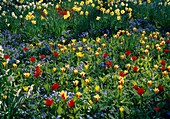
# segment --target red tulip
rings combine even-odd
[[[129,50],[126,50],[126,55],[128,56],[132,54],[133,53]]]
[[[169,44],[170,42],[170,40],[166,40],[166,43]]]
[[[157,106],[155,107],[154,108],[155,112],[157,112],[161,109]]]
[[[105,58],[109,55],[105,53],[101,56],[103,56]]]
[[[165,60],[161,60],[161,64],[164,65],[166,64],[166,61]]]
[[[40,59],[44,59],[45,57],[45,55],[40,55]]]
[[[122,71],[118,74],[122,77],[126,76],[127,75],[123,73],[125,72],[123,72]]]
[[[58,8],[55,9],[59,12],[61,9],[59,6]]]
[[[66,16],[67,12],[66,10],[62,12],[59,11],[59,14],[64,16],[65,14]]]
[[[7,54],[5,54],[4,57],[5,59],[9,59],[11,57]]]
[[[165,67],[164,66],[160,68],[160,70],[165,71]]]
[[[136,61],[137,59],[137,57],[136,56],[132,56],[131,60],[132,58],[132,61]]]
[[[32,62],[35,62],[36,58],[35,57],[31,57],[29,60]]]
[[[74,107],[75,103],[74,100],[70,100],[68,103],[68,107],[70,108]]]
[[[140,57],[143,59],[146,57],[143,55]]]
[[[55,52],[52,54],[56,57],[58,57],[58,53],[56,52]]]
[[[161,85],[158,86],[159,92],[162,92],[164,87]]]
[[[136,72],[138,72],[138,67],[134,66],[136,67],[133,67],[133,71]]]
[[[139,95],[142,95],[144,93],[144,89],[142,88],[138,88],[138,90],[137,91]]]
[[[106,64],[106,65],[110,67],[111,65],[112,67],[112,62],[111,61],[107,61]]]
[[[132,87],[136,90],[138,90],[138,86],[136,85],[135,85]]]
[[[57,83],[56,83],[52,85],[52,90],[57,90],[58,89],[60,85]]]
[[[50,106],[53,104],[53,100],[51,99],[46,99],[45,101],[45,105]]]
[[[23,50],[25,51],[30,50],[26,47],[24,47]]]
[[[164,52],[167,53],[170,51],[168,49],[164,49]]]

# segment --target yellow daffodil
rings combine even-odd
[[[23,89],[23,90],[27,92],[28,90],[28,86],[24,86]]]
[[[82,96],[81,92],[77,92],[76,95],[77,98],[80,98],[81,94]]]
[[[57,68],[55,67],[53,67],[52,71],[53,69],[53,72],[56,72]]]
[[[96,19],[97,21],[101,19],[101,17],[97,16]]]
[[[79,82],[80,81],[76,80],[72,82],[74,83],[73,84],[76,86],[77,86]]]
[[[27,79],[30,75],[30,73],[24,73],[24,75]]]
[[[100,97],[97,93],[94,97],[94,98],[97,102],[100,98]]]
[[[124,112],[124,108],[122,107],[120,107],[119,110],[121,113]]]
[[[89,104],[92,105],[93,104],[92,100],[89,100]]]
[[[2,62],[3,66],[6,67],[7,63],[8,62]]]
[[[62,90],[60,93],[61,98],[64,100],[66,100],[68,97],[66,92]]]
[[[32,25],[33,24],[36,24],[36,21],[35,20],[31,20]]]
[[[78,70],[75,69],[74,72],[74,74],[78,74]]]
[[[86,73],[85,72],[81,72],[80,74],[83,78],[84,77]]]
[[[77,57],[83,57],[85,55],[81,52],[77,52],[79,53],[76,53]]]
[[[95,91],[98,92],[100,91],[100,86],[95,86]]]
[[[66,15],[64,15],[64,19],[68,19],[70,16],[70,12],[68,10]]]

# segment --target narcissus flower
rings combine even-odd
[[[119,110],[121,113],[124,112],[124,108],[122,107],[120,107]]]
[[[142,88],[138,88],[137,90],[138,94],[142,96],[143,92],[144,94],[144,89]]]
[[[14,63],[13,66],[15,68],[17,68],[17,64]]]
[[[74,83],[73,84],[76,86],[77,86],[79,82],[80,81],[76,80],[72,82]]]
[[[28,86],[24,86],[23,89],[23,90],[27,92],[28,90]]]
[[[80,58],[84,56],[85,55],[81,52],[77,52],[79,53],[76,53],[77,57],[81,57]]]
[[[155,93],[158,93],[159,91],[159,89],[157,88],[155,88],[153,89]]]
[[[51,99],[46,99],[45,101],[45,105],[50,106],[53,104],[53,100]]]
[[[152,80],[148,81],[147,85],[148,83],[148,86],[150,86],[152,85],[152,81],[150,81]]]
[[[81,92],[77,92],[76,95],[77,98],[80,98],[81,94],[82,96]]]
[[[166,71],[164,71],[161,73],[165,76],[169,75],[168,74],[168,72]]]
[[[56,72],[57,68],[54,67],[53,70],[53,72]]]
[[[85,72],[81,72],[80,74],[82,77],[86,77],[85,76],[86,73]]]
[[[97,16],[96,19],[97,21],[101,19],[101,17]]]
[[[85,79],[86,86],[89,82],[89,79]]]
[[[64,16],[64,19],[68,19],[70,16],[70,12],[68,10]]]
[[[119,85],[118,88],[120,90],[122,90],[123,86],[121,85]]]
[[[60,87],[59,83],[54,83],[56,84],[53,84],[51,88],[53,89],[51,90],[56,90]]]
[[[75,106],[75,104],[74,100],[69,100],[68,103],[68,107],[71,108]]]
[[[74,72],[75,75],[78,74],[78,70],[75,69]]]
[[[95,100],[98,101],[100,97],[97,93],[94,97]]]
[[[61,91],[60,94],[61,98],[64,100],[66,100],[68,97],[66,92],[65,91]]]
[[[24,75],[27,79],[30,75],[30,73],[24,73]]]
[[[100,86],[95,86],[95,91],[98,92],[100,91]]]
[[[92,105],[93,104],[92,100],[89,100],[89,104]]]

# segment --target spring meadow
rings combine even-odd
[[[0,5],[0,119],[93,119],[170,119],[170,0],[1,0]]]

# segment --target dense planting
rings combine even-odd
[[[116,0],[102,1],[96,0],[74,1],[69,0],[67,1],[28,1],[21,0],[15,1],[10,1],[2,0],[0,10],[2,13],[0,19],[0,82],[1,85],[0,90],[1,94],[0,99],[0,118],[29,118],[33,119],[42,118],[56,119],[93,118],[117,118],[170,118],[170,45],[169,20],[169,1],[154,1]],[[161,13],[163,21],[153,11],[156,5],[156,10],[161,9]],[[144,9],[149,9],[146,13]]]

